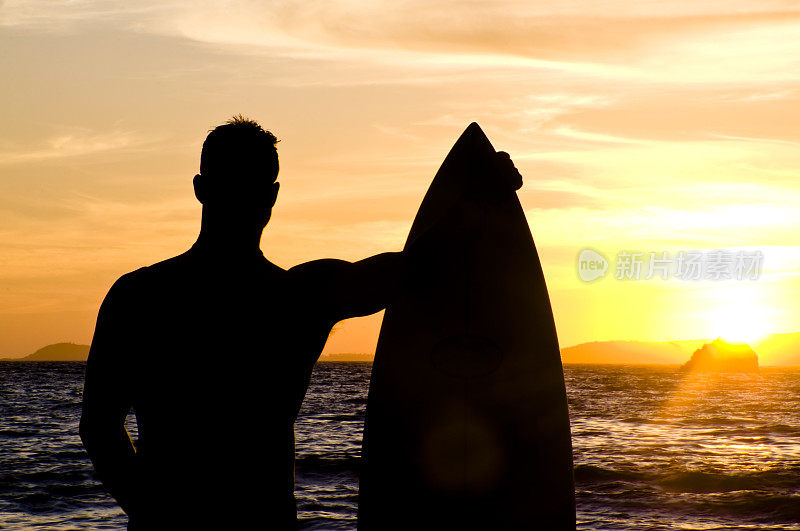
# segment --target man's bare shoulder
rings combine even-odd
[[[190,267],[190,256],[188,252],[154,263],[148,266],[142,267],[128,274],[133,275],[139,278],[144,278],[155,273],[156,275],[170,273],[186,268]]]
[[[109,294],[116,294],[123,295],[134,294],[139,290],[166,276],[178,273],[187,266],[185,253],[160,261],[148,266],[144,266],[124,274],[116,280],[109,291]]]

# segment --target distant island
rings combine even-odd
[[[688,372],[759,372],[758,357],[754,350],[748,344],[731,344],[719,338],[711,342],[705,344],[694,352],[688,362],[681,366],[681,371]]]
[[[561,349],[562,363],[567,364],[651,364],[682,365],[695,352],[706,344],[715,343],[709,338],[705,339],[666,341],[662,342],[633,340],[627,341],[616,340],[587,342]],[[800,366],[800,332],[770,334],[752,345],[752,349],[758,352],[758,366],[783,367]]]
[[[563,364],[647,364],[680,365],[685,364],[686,360],[705,345],[715,343],[709,339],[692,339],[694,340],[656,341],[618,340],[594,341],[561,348],[561,356]],[[771,334],[751,346],[758,352],[757,360],[758,366],[800,366],[800,333]],[[62,342],[46,346],[29,355],[3,358],[10,361],[87,361],[89,345]],[[374,357],[374,353],[334,353],[321,355],[320,362],[372,362]]]
[[[22,361],[87,361],[90,345],[83,345],[72,343],[56,343],[44,347],[29,355],[16,358],[5,358],[5,360]]]

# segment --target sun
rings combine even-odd
[[[730,304],[719,307],[713,311],[712,322],[713,335],[731,343],[746,343],[751,345],[761,339],[769,333],[769,326],[766,308],[744,304]]]
[[[735,282],[725,285],[715,286],[705,292],[705,319],[709,337],[714,338],[720,337],[730,343],[746,343],[752,345],[763,339],[773,331],[774,326],[773,319],[775,312],[772,293],[766,286],[753,282]]]

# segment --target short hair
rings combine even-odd
[[[269,131],[264,129],[255,121],[238,114],[234,116],[224,124],[217,127],[210,131],[203,144],[200,165],[200,173],[205,176],[219,176],[234,172],[245,172],[249,170],[254,170],[256,165],[260,165],[257,156],[264,154],[271,157],[271,175],[273,183],[277,178],[279,167],[276,145],[279,140]]]

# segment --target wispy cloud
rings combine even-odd
[[[579,140],[600,143],[622,144],[645,145],[654,143],[649,141],[635,138],[628,138],[607,134],[588,132],[579,130],[569,126],[560,126],[553,129],[552,133],[569,138]]]
[[[776,144],[796,147],[800,147],[800,142],[774,138],[748,137],[712,133],[708,133],[709,137],[718,139],[735,141],[740,142],[745,142],[753,144]]]
[[[539,129],[556,118],[586,109],[593,109],[611,106],[615,99],[610,95],[587,92],[579,90],[546,91],[531,89],[528,93],[518,96],[483,100],[479,109],[475,108],[474,102],[455,101],[447,104],[448,112],[416,123],[415,125],[428,125],[452,127],[463,127],[463,119],[459,116],[468,111],[492,117],[493,121],[508,125],[513,130],[524,132]]]
[[[751,92],[745,94],[726,96],[720,97],[724,101],[728,101],[742,103],[767,102],[796,99],[799,96],[797,90],[783,89],[785,90],[770,90]]]
[[[55,206],[64,210],[64,214],[55,222],[46,218],[30,218],[22,214],[4,213],[6,221],[15,220],[13,224],[4,223],[0,233],[0,247],[3,251],[4,265],[0,277],[4,282],[18,281],[24,278],[43,278],[82,272],[90,266],[97,268],[113,268],[125,263],[129,268],[131,256],[141,255],[140,260],[156,259],[167,249],[179,251],[196,230],[199,207],[183,198],[169,198],[139,202],[116,200],[83,194],[73,193],[59,200]]]
[[[134,31],[175,35],[200,42],[240,48],[241,53],[258,53],[259,48],[272,55],[304,60],[322,60],[423,69],[507,69],[561,72],[570,75],[611,78],[643,82],[753,82],[755,75],[772,79],[796,80],[800,77],[791,59],[800,51],[800,42],[795,37],[800,26],[800,5],[781,1],[688,2],[681,0],[658,2],[630,2],[621,0],[599,3],[578,2],[456,1],[423,2],[419,0],[361,2],[350,0],[329,1],[291,0],[274,3],[260,3],[244,0],[192,3],[181,1],[127,3],[103,0],[80,0],[54,3],[37,0],[11,0],[0,7],[0,25],[56,30],[103,23]]]
[[[479,121],[497,148],[510,152],[526,180],[520,194],[546,268],[553,301],[573,321],[567,342],[592,339],[584,327],[619,294],[589,300],[594,311],[581,314],[564,294],[575,281],[573,262],[576,249],[590,243],[619,247],[757,244],[794,247],[798,232],[800,140],[792,119],[800,107],[800,5],[790,0],[603,0],[469,0],[347,0],[215,1],[7,0],[0,5],[0,31],[11,41],[14,81],[4,85],[2,101],[13,118],[0,134],[0,178],[8,185],[0,202],[1,279],[17,287],[16,298],[0,300],[0,314],[47,300],[48,308],[70,307],[77,298],[94,314],[98,297],[115,275],[181,251],[196,235],[199,211],[189,185],[204,130],[240,110],[262,120],[281,136],[282,191],[264,247],[284,266],[323,255],[357,258],[401,245],[424,191],[458,133],[472,120]],[[637,322],[620,319],[616,332],[639,333]],[[163,131],[169,140],[151,138],[150,131]],[[43,319],[35,317],[28,330],[37,330]],[[148,149],[154,157],[129,156]]]
[[[173,29],[189,39],[220,44],[261,47],[297,58],[368,62],[420,68],[546,70],[581,76],[676,83],[734,80],[749,83],[755,74],[773,79],[798,79],[789,58],[800,46],[795,38],[800,20],[800,8],[779,1],[763,4],[752,2],[690,4],[685,2],[608,2],[596,5],[579,2],[526,4],[518,2],[338,2],[290,1],[277,4],[226,3],[224,8],[212,6],[176,15]],[[728,68],[735,61],[738,68]]]
[[[0,5],[0,27],[9,27],[30,28],[48,31],[72,31],[101,21],[107,23],[121,23],[135,25],[134,20],[153,15],[170,9],[168,4],[144,0],[140,2],[127,2],[112,0],[73,0],[61,2],[53,2],[46,0],[4,0]]]
[[[147,146],[152,146],[158,142],[150,138],[146,139],[130,131],[112,131],[100,133],[83,130],[75,130],[75,131],[54,136],[45,141],[41,147],[28,147],[21,149],[0,148],[0,165],[13,164],[61,158],[86,156],[106,152],[134,149],[141,149]]]

